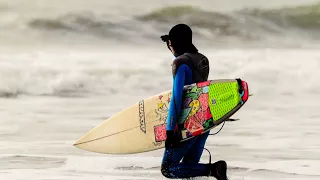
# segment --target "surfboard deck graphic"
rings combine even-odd
[[[74,144],[78,148],[93,152],[111,154],[128,154],[145,152],[163,148],[166,137],[166,124],[168,113],[169,103],[171,103],[171,91],[167,91],[143,100],[120,112],[114,115],[87,133]],[[178,128],[181,133],[181,141],[184,141],[204,133],[217,126],[224,121],[226,121],[237,111],[241,108],[248,99],[249,95],[248,86],[246,82],[239,79],[227,79],[225,80],[212,80],[185,86],[183,96],[183,106],[178,121]]]

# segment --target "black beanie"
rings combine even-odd
[[[188,25],[184,24],[176,24],[169,32],[169,36],[168,38],[171,42],[171,44],[177,55],[181,55],[184,53],[196,53],[198,52],[197,48],[193,45],[192,40],[192,31],[190,27]]]

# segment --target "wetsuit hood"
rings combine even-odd
[[[171,45],[176,53],[174,55],[177,57],[185,53],[197,53],[198,51],[198,49],[193,45],[192,38],[192,31],[190,27],[188,25],[184,24],[177,24],[169,31],[169,35],[165,35],[161,36],[161,39],[165,42],[167,43],[169,49],[170,49],[169,46],[168,42],[169,40],[171,41]]]

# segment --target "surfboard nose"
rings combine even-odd
[[[90,136],[89,134],[90,132],[86,134],[80,138],[75,142],[74,142],[73,146],[77,147],[77,148],[86,150],[88,149],[84,147],[87,147],[83,145],[85,144],[88,143],[93,140],[89,138],[88,135]]]
[[[93,138],[95,133],[93,132],[89,132],[83,136],[76,141],[73,145],[75,147],[84,150],[92,152],[100,152],[96,150],[102,149],[98,147],[102,145],[102,144],[106,144],[108,144],[98,141],[104,137],[94,138]],[[103,143],[101,144],[99,143]]]
[[[73,146],[77,147],[82,146],[80,145],[87,142],[85,141],[83,141],[81,137],[80,139],[79,139],[75,142],[74,142]]]

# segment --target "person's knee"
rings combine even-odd
[[[163,176],[167,178],[174,179],[175,178],[173,174],[173,172],[170,167],[170,166],[166,164],[162,164],[161,167],[161,172]]]

